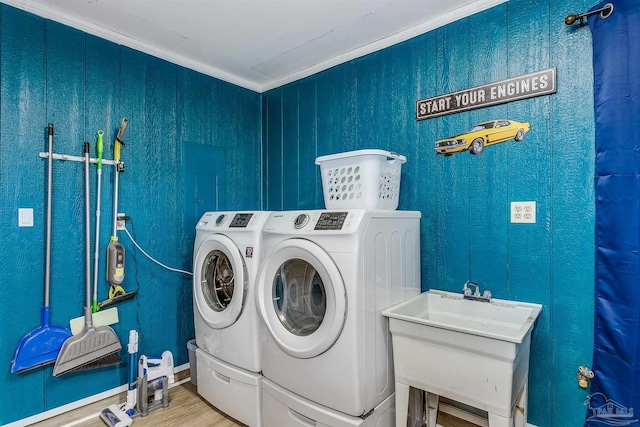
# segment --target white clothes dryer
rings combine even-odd
[[[256,304],[266,330],[262,343],[261,355],[263,375],[277,385],[311,402],[354,417],[362,417],[388,398],[394,391],[391,338],[387,319],[380,314],[383,309],[420,294],[420,213],[405,211],[328,210],[272,212],[263,229],[263,243],[265,254],[257,279]],[[263,414],[264,426],[277,425],[277,420],[268,420],[269,412]]]
[[[251,427],[260,425],[261,375],[259,331],[259,321],[255,305],[255,281],[262,254],[261,240],[263,224],[269,216],[269,212],[206,212],[196,226],[196,236],[194,247],[193,305],[196,342],[198,348],[196,355],[198,393],[219,409]]]

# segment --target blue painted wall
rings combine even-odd
[[[421,243],[423,289],[436,288],[459,292],[468,278],[491,290],[495,297],[540,303],[545,306],[534,331],[529,382],[529,422],[539,426],[583,426],[587,391],[578,388],[575,378],[579,364],[590,364],[593,344],[594,196],[593,189],[594,137],[590,30],[567,27],[563,22],[565,15],[588,10],[592,2],[580,0],[511,0],[505,4],[451,24],[408,41],[263,94],[263,171],[265,208],[272,209],[323,208],[322,189],[314,159],[319,155],[364,148],[381,148],[399,152],[409,159],[403,167],[400,208],[423,212]],[[557,66],[558,94],[416,122],[414,101],[542,69]],[[479,156],[462,153],[443,158],[432,151],[435,140],[467,131],[475,124],[495,117],[531,122],[531,130],[522,143],[512,141],[489,147]],[[537,224],[509,224],[510,201],[537,201]]]
[[[586,393],[575,385],[576,366],[590,363],[593,340],[593,118],[590,32],[565,27],[563,16],[592,6],[585,0],[512,0],[498,7],[278,89],[260,95],[6,6],[0,7],[0,254],[4,265],[0,272],[0,357],[7,365],[0,379],[0,424],[11,422],[125,383],[127,365],[53,378],[50,367],[19,375],[9,374],[9,364],[19,338],[39,323],[43,278],[46,161],[36,154],[46,150],[45,124],[55,123],[55,152],[81,155],[83,141],[94,143],[96,130],[105,129],[106,157],[111,157],[113,139],[122,116],[130,119],[122,156],[127,169],[120,179],[120,210],[132,216],[137,241],[159,260],[176,267],[190,269],[194,224],[201,212],[212,209],[287,209],[323,207],[322,192],[315,156],[361,148],[389,148],[409,157],[403,171],[400,208],[422,211],[422,287],[459,291],[464,280],[473,279],[498,297],[543,303],[545,307],[534,333],[530,377],[529,421],[539,426],[582,426]],[[190,279],[160,269],[134,250],[126,234],[119,236],[128,252],[126,290],[140,290],[140,298],[119,305],[121,321],[115,328],[125,346],[129,328],[142,330],[141,350],[149,354],[171,349],[179,365],[187,360],[185,342],[193,337]],[[55,161],[54,168],[52,295],[53,324],[62,324],[80,315],[83,302],[83,169],[80,163]],[[414,119],[416,100],[549,67],[558,67],[558,94],[419,122]],[[465,131],[477,122],[496,117],[530,121],[533,127],[523,143],[508,142],[491,147],[478,157],[463,153],[446,158],[433,154],[434,140]],[[537,200],[539,221],[534,225],[509,224],[509,201]],[[106,166],[103,178],[101,272],[111,219],[112,171]],[[34,207],[35,227],[17,228],[17,208]],[[102,284],[99,299],[105,299],[107,286]]]
[[[261,114],[260,95],[4,5],[0,6],[0,252],[2,263],[0,270],[0,359],[4,367],[0,376],[0,424],[5,424],[126,383],[127,365],[55,377],[51,376],[52,366],[17,375],[10,373],[10,361],[21,337],[40,323],[40,308],[43,302],[46,181],[46,161],[37,154],[47,150],[46,127],[49,122],[55,125],[54,151],[81,156],[84,141],[90,142],[95,157],[95,133],[100,129],[105,130],[105,158],[113,158],[113,141],[122,117],[130,119],[121,156],[127,169],[120,177],[119,210],[134,218],[127,226],[141,246],[158,260],[174,267],[191,270],[195,219],[206,210],[227,209],[255,209],[261,207]],[[173,352],[176,365],[188,362],[186,342],[193,337],[191,278],[162,269],[137,252],[126,235],[120,231],[120,239],[127,251],[126,290],[139,290],[138,298],[118,305],[120,321],[114,328],[126,350],[129,328],[141,331],[140,352],[158,354],[167,349]],[[81,316],[84,302],[84,168],[81,163],[53,161],[53,222],[51,291],[52,323],[67,326],[69,319]],[[111,228],[113,170],[105,165],[102,182],[102,204],[100,278],[104,277],[104,256]],[[35,227],[18,229],[17,208],[34,208]],[[96,175],[92,165],[92,216],[95,209]],[[103,280],[99,288],[99,300],[106,299],[108,286]]]

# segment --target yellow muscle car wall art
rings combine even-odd
[[[469,132],[459,135],[439,140],[435,142],[435,151],[446,156],[459,152],[468,151],[472,154],[478,154],[482,153],[485,147],[512,139],[518,142],[522,141],[527,132],[530,130],[530,124],[526,122],[519,122],[512,120],[499,119],[481,123],[473,127]]]

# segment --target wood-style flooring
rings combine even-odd
[[[133,418],[134,427],[178,427],[243,427],[244,425],[216,409],[197,394],[196,387],[189,382],[186,382],[170,389],[170,405],[166,408],[160,408],[150,412],[148,416]],[[52,418],[33,425],[37,427],[58,427],[70,425],[74,427],[100,427],[105,425],[99,418],[95,417],[80,423],[78,421],[97,413],[102,409],[112,404],[123,402],[126,395],[122,394]]]
[[[150,412],[148,416],[134,418],[133,423],[135,427],[221,427],[243,427],[245,426],[218,410],[197,394],[197,388],[188,381],[170,389],[170,405],[166,408],[160,408],[154,411]],[[35,424],[34,427],[100,427],[106,425],[97,417],[86,419],[97,413],[102,409],[114,403],[121,403],[126,398],[124,393],[86,406]],[[475,427],[476,425],[441,412],[438,417],[438,424],[443,427]]]

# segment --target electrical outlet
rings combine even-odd
[[[125,230],[125,220],[123,219],[117,219],[116,228],[118,230]],[[117,216],[119,218],[125,216],[125,213],[118,213]]]
[[[521,202],[511,202],[511,214],[510,218],[512,223],[536,223],[536,201],[523,201]]]

